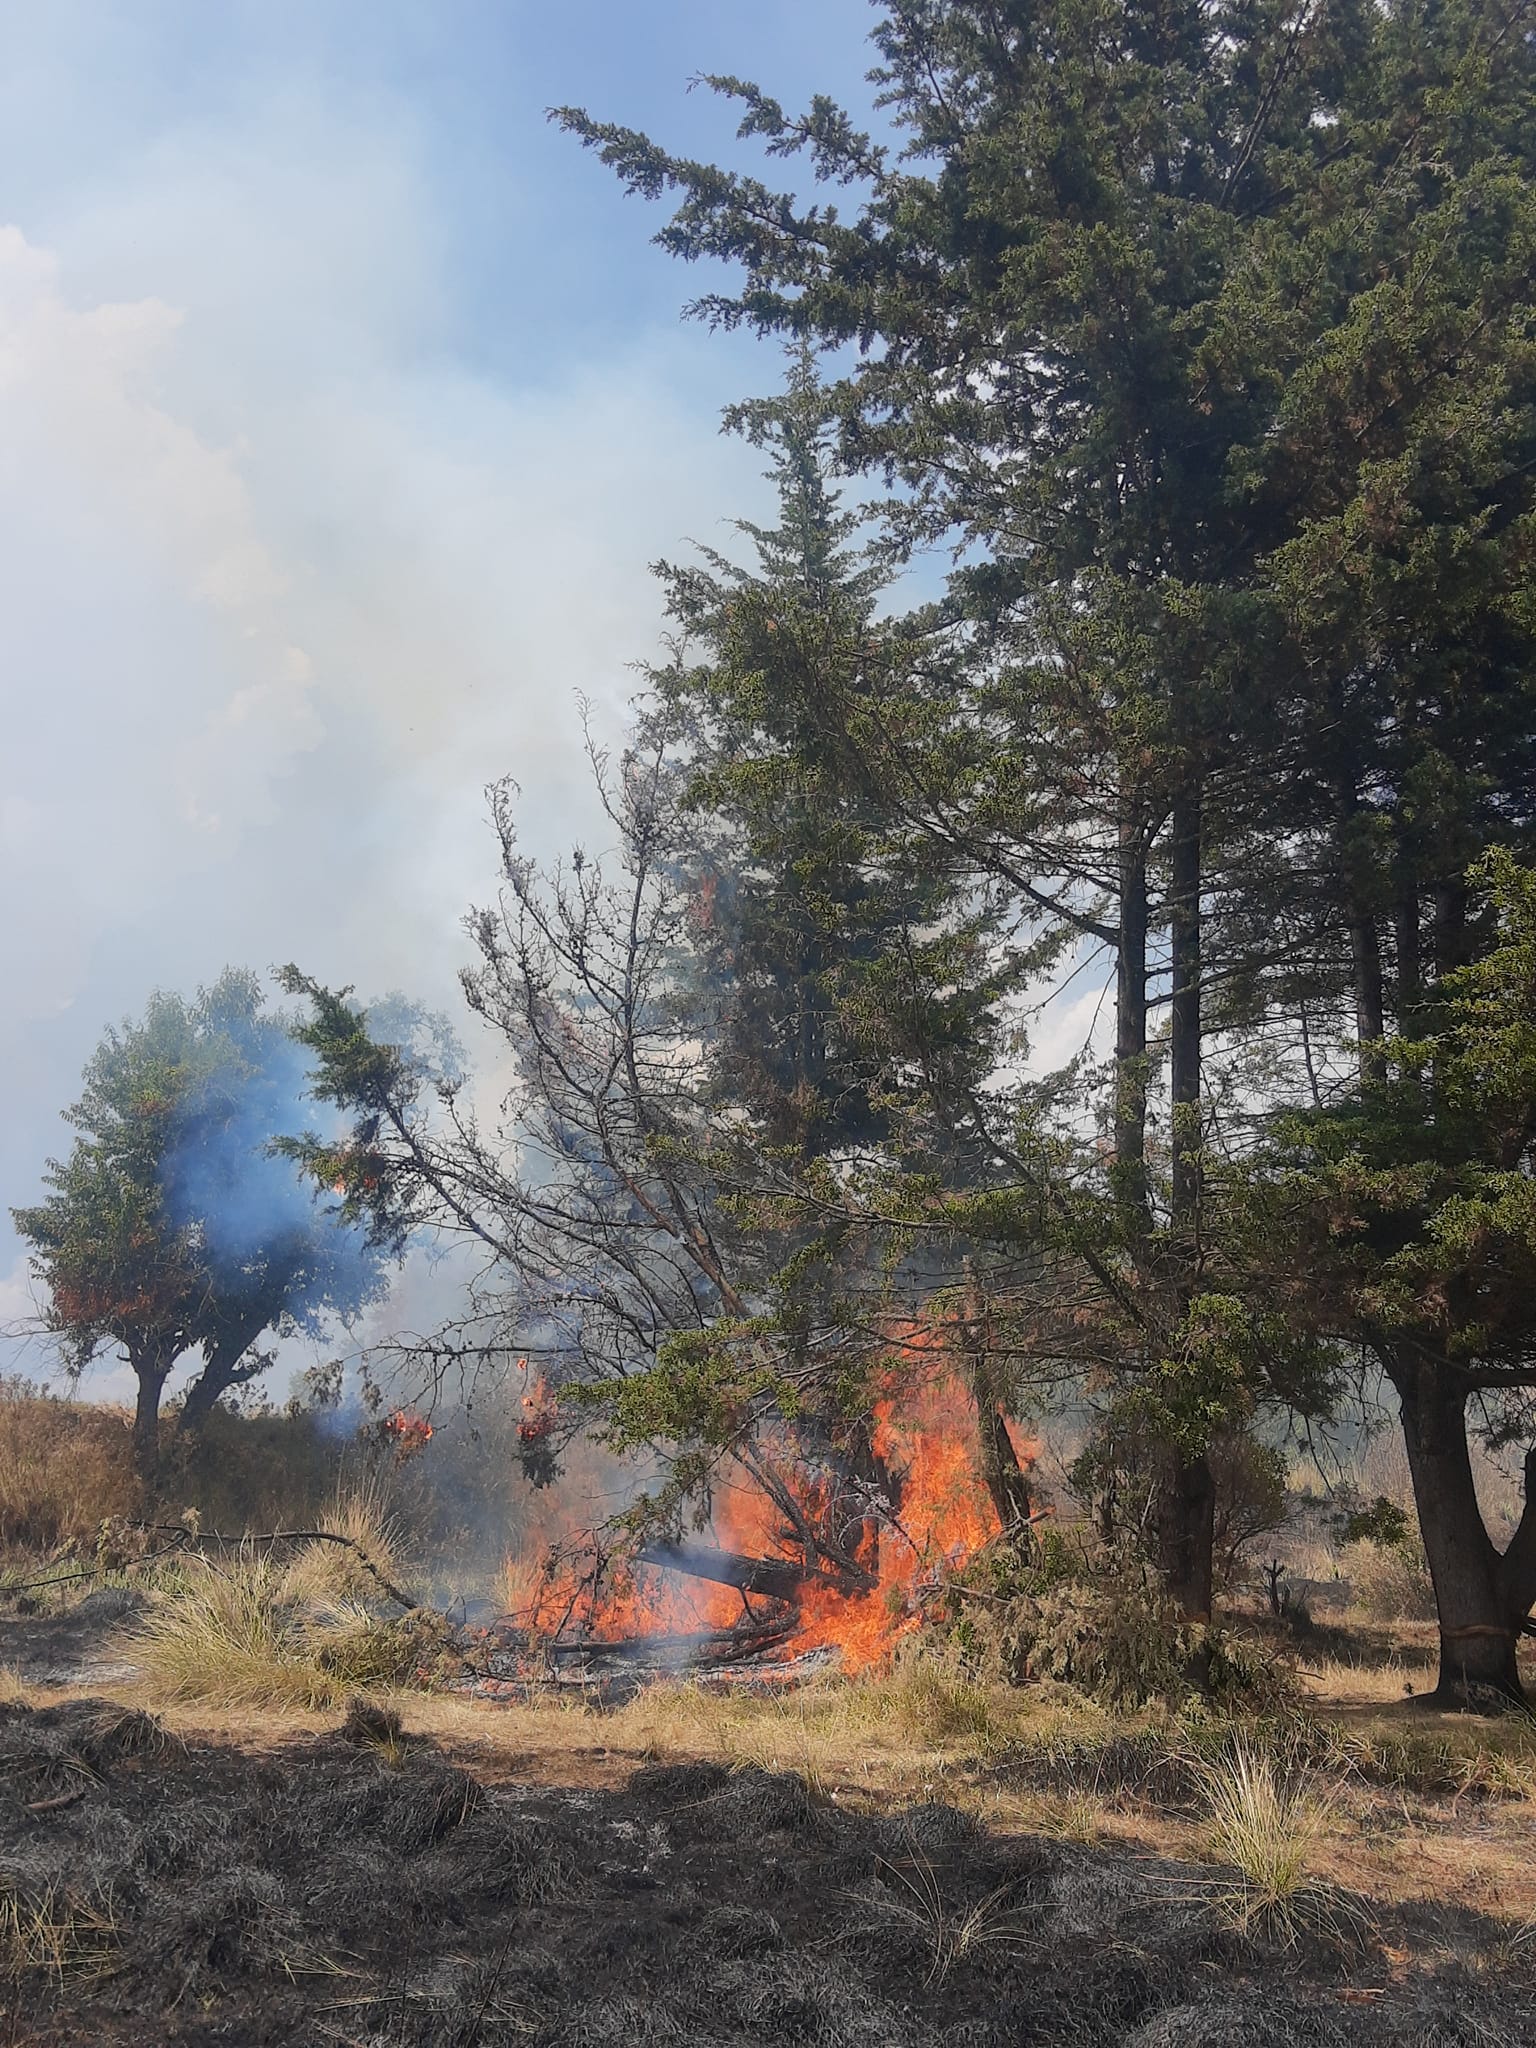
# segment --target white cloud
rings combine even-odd
[[[1115,1024],[1113,992],[1103,986],[1068,983],[1057,992],[1043,996],[1030,1028],[1028,1054],[1022,1070],[1036,1079],[1058,1072],[1085,1051],[1095,1061],[1106,1058],[1112,1050]]]

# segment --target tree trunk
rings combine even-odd
[[[874,1504],[880,1498],[899,1511],[900,1483],[874,1446],[867,1417],[847,1423],[838,1433],[834,1444],[851,1484],[848,1490],[855,1496],[857,1512],[833,1533],[843,1552],[878,1569],[879,1545],[884,1516]]]
[[[262,1314],[252,1314],[233,1324],[206,1350],[203,1370],[187,1389],[178,1420],[178,1433],[191,1439],[199,1435],[218,1400],[229,1390],[246,1385],[264,1373],[272,1358],[251,1349],[267,1324]]]
[[[971,1390],[977,1413],[978,1461],[981,1475],[1002,1528],[1022,1555],[1029,1554],[1033,1505],[1028,1475],[1019,1458],[1004,1415],[1004,1403],[992,1354],[990,1324],[985,1301],[968,1259],[966,1263],[967,1299],[966,1342]]]
[[[1201,852],[1202,802],[1198,785],[1175,800],[1172,824],[1170,910],[1171,940],[1171,985],[1172,1217],[1174,1241],[1187,1266],[1196,1257],[1199,1226],[1199,1184],[1201,1053]]]
[[[789,1560],[748,1556],[702,1545],[684,1545],[657,1541],[646,1544],[638,1553],[639,1561],[711,1583],[729,1586],[745,1594],[756,1593],[783,1601],[796,1602],[807,1583],[816,1580],[819,1575],[802,1565]]]
[[[1356,1025],[1359,1044],[1359,1070],[1362,1086],[1376,1085],[1385,1078],[1385,1061],[1379,1046],[1386,1032],[1380,943],[1375,920],[1362,912],[1352,910],[1350,926],[1351,948],[1354,968]]]
[[[158,1473],[159,1452],[158,1427],[160,1402],[170,1366],[155,1354],[130,1353],[130,1362],[137,1378],[137,1394],[132,1436],[132,1444],[135,1469],[145,1489],[153,1489]]]
[[[1384,1079],[1385,1069],[1380,1044],[1385,1034],[1385,1004],[1380,940],[1375,917],[1371,850],[1361,833],[1361,806],[1355,768],[1348,762],[1338,771],[1336,844],[1344,888],[1350,947],[1361,1086],[1372,1086]]]
[[[1213,1607],[1215,1487],[1208,1456],[1203,1450],[1195,1454],[1175,1453],[1171,1474],[1162,1482],[1157,1525],[1161,1564],[1169,1596],[1185,1621],[1209,1622]]]
[[[1115,1156],[1113,1182],[1132,1240],[1144,1237],[1150,1225],[1145,1160],[1147,1017],[1147,947],[1148,913],[1147,850],[1141,820],[1123,814],[1119,833],[1119,926],[1117,956],[1116,1029]]]
[[[1403,1431],[1420,1526],[1435,1591],[1440,1637],[1440,1664],[1434,1700],[1449,1707],[1475,1709],[1524,1700],[1516,1656],[1521,1625],[1536,1595],[1536,1452],[1526,1459],[1526,1511],[1508,1551],[1501,1556],[1487,1533],[1475,1491],[1466,1423],[1464,1382],[1447,1361],[1430,1353],[1394,1359],[1390,1374],[1400,1399]]]
[[[1172,1243],[1181,1308],[1186,1310],[1195,1293],[1200,1256],[1201,1150],[1202,1138],[1200,1105],[1202,1038],[1201,989],[1202,796],[1198,783],[1175,800],[1172,823],[1170,914],[1171,946]],[[1170,1594],[1184,1619],[1208,1622],[1212,1609],[1215,1488],[1207,1453],[1203,1447],[1196,1451],[1174,1450],[1172,1468],[1162,1485],[1155,1519],[1162,1565]]]
[[[196,1438],[201,1432],[210,1413],[220,1397],[234,1382],[233,1378],[217,1375],[211,1367],[207,1367],[188,1389],[177,1422],[178,1433],[185,1437]]]
[[[1414,861],[1409,849],[1400,845],[1397,861],[1397,885],[1394,912],[1394,935],[1396,959],[1396,997],[1393,1005],[1398,1032],[1412,1037],[1417,1027],[1422,999],[1423,966],[1418,885]]]
[[[1458,874],[1440,884],[1436,891],[1434,909],[1434,944],[1436,973],[1441,978],[1466,963],[1467,952],[1466,931],[1467,891],[1462,877]]]

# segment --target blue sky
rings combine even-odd
[[[702,156],[733,151],[731,111],[686,81],[712,68],[750,75],[791,103],[821,88],[862,106],[872,12],[858,0],[702,0],[656,8],[593,0],[554,9],[486,0],[47,0],[4,0],[0,96],[0,596],[5,749],[0,761],[1,1070],[0,1201],[30,1200],[100,1030],[162,985],[190,990],[229,962],[262,968],[294,956],[322,978],[453,1006],[463,910],[495,886],[481,791],[502,774],[522,782],[528,844],[551,851],[589,823],[576,699],[612,731],[662,624],[646,563],[762,508],[754,456],[717,433],[719,407],[776,381],[776,353],[678,320],[699,282],[648,242],[664,215],[624,199],[608,172],[544,121],[547,105],[574,101]],[[0,1231],[0,1325],[32,1308],[20,1246]]]
[[[693,75],[722,68],[758,78],[792,103],[819,88],[861,102],[872,12],[859,0],[766,0],[766,4],[625,5],[619,0],[579,0],[556,9],[482,0],[370,4],[350,0],[222,0],[218,6],[51,0],[48,8],[9,5],[0,161],[7,215],[42,234],[65,236],[115,188],[154,193],[213,162],[228,170],[230,141],[270,200],[290,178],[377,172],[381,155],[430,236],[440,302],[413,307],[412,347],[515,381],[555,377],[563,360],[600,362],[632,343],[638,325],[673,326],[682,282],[646,243],[646,209],[621,202],[609,175],[544,121],[547,106],[568,102],[649,129],[681,148],[711,154],[732,147],[730,110],[707,93],[686,91]],[[91,279],[103,289],[133,293],[181,282],[197,242],[167,221],[139,242],[89,248]]]

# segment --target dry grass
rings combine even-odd
[[[1362,1541],[1345,1547],[1340,1562],[1352,1589],[1352,1607],[1367,1621],[1382,1623],[1434,1621],[1436,1613],[1433,1585],[1421,1548]]]
[[[545,1575],[541,1555],[532,1549],[520,1548],[505,1554],[492,1581],[491,1593],[499,1611],[505,1614],[524,1614],[534,1607],[545,1587]]]
[[[303,1644],[282,1598],[284,1574],[266,1558],[245,1558],[223,1567],[201,1562],[190,1563],[177,1590],[163,1597],[135,1634],[135,1655],[156,1698],[181,1701],[198,1700],[225,1707],[272,1702],[314,1707],[330,1704],[339,1692],[334,1680],[322,1673]]]
[[[1293,1942],[1309,1903],[1318,1891],[1312,1868],[1324,1826],[1324,1812],[1316,1780],[1308,1773],[1287,1775],[1274,1758],[1240,1739],[1224,1759],[1201,1770],[1209,1802],[1208,1846],[1216,1858],[1235,1872],[1237,1883],[1216,1893],[1217,1901],[1242,1928],[1258,1927]]]
[[[910,1779],[922,1779],[939,1759],[979,1758],[993,1753],[1031,1718],[1034,1705],[1026,1696],[980,1685],[935,1662],[927,1664],[912,1661],[889,1672],[845,1680],[829,1676],[781,1694],[717,1693],[686,1681],[652,1686],[608,1722],[620,1742],[646,1756],[713,1755],[727,1762],[794,1771],[812,1783],[866,1770],[872,1759]]]
[[[334,1707],[359,1687],[398,1683],[413,1660],[413,1643],[403,1628],[382,1623],[359,1601],[346,1597],[316,1598],[315,1587],[345,1581],[345,1572],[330,1576],[331,1546],[311,1546],[309,1552],[284,1568],[265,1555],[244,1554],[224,1561],[189,1560],[171,1589],[163,1593],[136,1630],[131,1647],[152,1697],[158,1701],[199,1702],[226,1708],[256,1705],[321,1709]]]
[[[22,1380],[0,1378],[0,1547],[35,1554],[53,1552],[65,1544],[89,1542],[104,1517],[133,1513],[138,1495],[132,1466],[131,1443],[124,1412],[103,1406],[68,1401],[45,1393]]]
[[[15,1669],[7,1665],[0,1665],[0,1706],[17,1705],[27,1706],[32,1702],[32,1690]]]
[[[63,1398],[20,1378],[0,1378],[0,1550],[18,1553],[29,1562],[68,1546],[89,1547],[103,1521],[142,1513],[143,1495],[133,1467],[129,1413],[112,1405]],[[195,1506],[207,1527],[235,1529],[305,1524],[335,1492],[345,1448],[325,1436],[312,1415],[235,1415],[216,1408],[198,1440],[182,1438],[169,1414],[162,1427],[160,1493],[169,1510]]]
[[[282,1577],[282,1598],[294,1604],[360,1602],[378,1598],[381,1578],[397,1585],[409,1575],[406,1535],[400,1518],[392,1508],[387,1487],[376,1479],[337,1491],[314,1525],[326,1534],[344,1539],[342,1543],[309,1543],[299,1550]]]
[[[32,1894],[6,1877],[0,1877],[0,1981],[15,1982],[40,1974],[58,1983],[68,1973],[92,1972],[103,1968],[114,1954],[121,1934],[110,1894],[88,1897],[55,1882]]]

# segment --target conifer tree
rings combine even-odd
[[[912,669],[901,713],[878,722],[875,775],[915,826],[1011,889],[1017,912],[1113,956],[1116,1027],[1109,1164],[1100,1203],[1076,1148],[993,1143],[1022,1186],[1051,1157],[1057,1186],[1031,1205],[1099,1304],[1098,1368],[1124,1380],[1131,1407],[1171,1448],[1161,1516],[1163,1563],[1187,1613],[1210,1606],[1211,1440],[1265,1396],[1316,1399],[1319,1361],[1244,1307],[1208,1173],[1222,1063],[1234,1047],[1278,1050],[1265,1081],[1283,1094],[1317,1075],[1309,1019],[1328,1063],[1384,1015],[1378,959],[1390,903],[1411,993],[1427,896],[1444,965],[1462,942],[1457,874],[1477,831],[1430,855],[1429,821],[1515,807],[1522,718],[1465,699],[1468,662],[1447,652],[1446,618],[1471,654],[1479,691],[1522,661],[1515,581],[1527,504],[1530,46],[1494,8],[1149,5],[1133,0],[1046,11],[1020,0],[892,0],[876,31],[882,100],[904,147],[873,140],[825,98],[798,117],[740,79],[710,81],[742,108],[741,136],[853,196],[851,215],[742,173],[677,158],[636,133],[567,109],[558,116],[643,196],[681,199],[659,241],[676,255],[738,263],[744,280],[697,302],[704,317],[855,351],[837,390],[843,460],[900,482],[887,513],[896,546],[957,539],[968,555],[951,584],[946,655]],[[1418,704],[1440,725],[1428,749],[1411,729]],[[1036,1349],[1067,1348],[1047,1313]]]
[[[751,435],[766,451],[779,505],[776,526],[735,523],[756,561],[744,566],[711,549],[690,565],[657,564],[678,636],[674,661],[653,672],[641,729],[665,745],[679,777],[679,857],[699,902],[693,942],[722,999],[710,1068],[718,1098],[747,1112],[764,1144],[810,1159],[889,1137],[896,1066],[918,1060],[929,1095],[954,1112],[992,1057],[988,1016],[999,990],[983,963],[986,906],[971,869],[911,838],[887,792],[871,775],[861,732],[897,695],[910,641],[906,622],[876,615],[889,572],[854,545],[862,519],[841,506],[831,475],[827,397],[808,350],[796,350],[783,395],[753,410]]]
[[[1324,1108],[1287,1112],[1275,1120],[1269,1149],[1251,1164],[1255,1289],[1266,1286],[1291,1319],[1376,1356],[1396,1391],[1440,1621],[1439,1699],[1455,1707],[1523,1697],[1515,1653],[1536,1596],[1536,960],[1536,874],[1501,848],[1487,855],[1469,879],[1468,893],[1492,934],[1479,959],[1444,974],[1435,989],[1435,1031],[1381,1040],[1350,1094]],[[1523,1511],[1501,1550],[1488,1528],[1474,1483],[1469,1434],[1473,1417],[1494,1445],[1525,1445]]]

